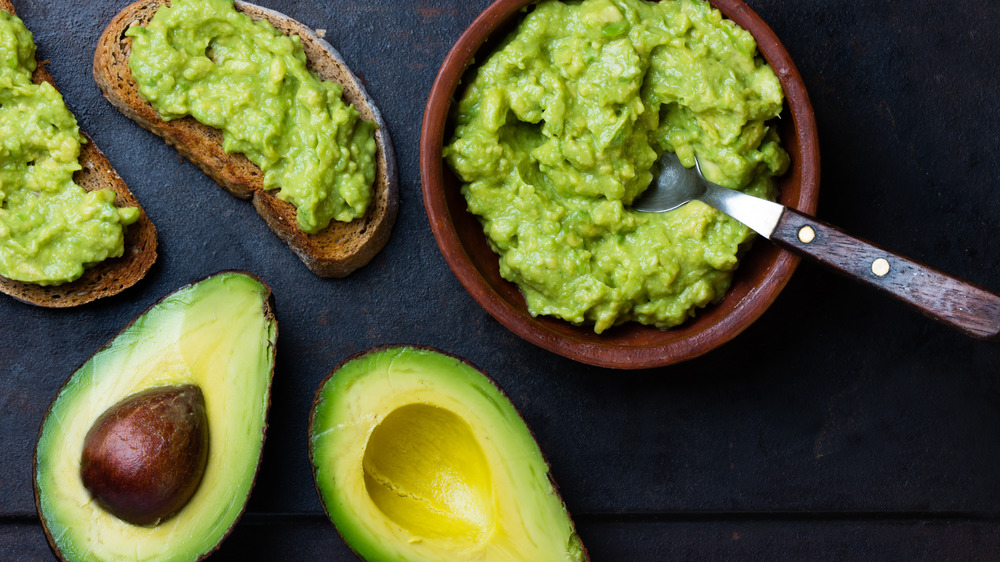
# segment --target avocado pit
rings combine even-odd
[[[153,526],[177,513],[189,500],[200,484],[208,458],[208,424],[204,396],[197,385],[189,385],[153,388],[133,394],[110,408],[96,420],[85,438],[81,462],[81,476],[84,486],[102,508],[126,522],[141,526]]]

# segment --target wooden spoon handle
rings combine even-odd
[[[972,336],[984,339],[997,339],[1000,334],[1000,297],[984,289],[851,236],[834,227],[791,209],[785,209],[770,239],[780,246],[796,253],[808,256],[850,277],[885,291],[929,316]]]

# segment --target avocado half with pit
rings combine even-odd
[[[255,478],[264,439],[277,332],[270,290],[259,278],[240,272],[223,272],[172,293],[143,313],[73,373],[58,393],[43,422],[35,455],[35,499],[46,534],[55,553],[64,560],[197,560],[205,557],[219,545],[243,512]]]
[[[367,561],[453,561],[457,560],[522,561],[587,561],[587,554],[551,478],[549,468],[530,430],[504,393],[484,374],[460,359],[430,349],[410,347],[384,347],[359,354],[336,368],[319,387],[310,421],[310,454],[317,486],[324,508],[348,546]]]

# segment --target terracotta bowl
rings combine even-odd
[[[704,354],[735,337],[762,314],[788,282],[799,259],[760,238],[746,254],[733,279],[733,286],[722,301],[697,312],[696,316],[680,326],[665,330],[630,322],[595,335],[591,326],[576,326],[556,318],[531,316],[517,287],[500,276],[497,256],[492,252],[476,218],[468,212],[458,181],[442,158],[442,148],[452,131],[449,121],[449,111],[464,75],[473,61],[482,61],[501,38],[511,31],[533,0],[497,0],[472,22],[448,54],[433,85],[425,111],[420,144],[420,162],[424,201],[432,230],[447,263],[474,299],[494,318],[522,338],[545,349],[583,363],[610,368],[633,369],[664,366]],[[818,142],[813,111],[802,80],[787,51],[765,22],[740,0],[711,0],[712,5],[755,36],[760,51],[777,74],[786,95],[786,108],[780,121],[782,144],[791,156],[791,168],[780,181],[780,203],[814,215],[818,196],[819,170]]]

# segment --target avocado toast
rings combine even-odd
[[[377,148],[371,201],[364,216],[348,222],[334,221],[315,234],[307,234],[298,227],[295,206],[279,199],[274,191],[266,191],[261,169],[242,154],[225,152],[221,131],[188,117],[166,120],[141,95],[129,65],[133,39],[125,34],[134,26],[147,26],[164,2],[154,0],[133,3],[120,12],[108,26],[99,41],[94,58],[94,76],[105,97],[128,117],[162,138],[234,196],[251,201],[270,228],[295,251],[311,271],[322,277],[342,277],[369,262],[386,243],[395,219],[398,202],[396,166],[388,131],[378,111],[354,76],[334,49],[309,28],[279,13],[251,4],[236,1],[236,9],[254,20],[266,20],[284,35],[299,37],[309,68],[321,78],[343,85],[343,99],[359,110],[363,118],[379,125],[374,136]]]
[[[69,282],[51,285],[28,283],[0,277],[0,291],[22,301],[39,306],[58,308],[76,306],[119,293],[142,279],[157,257],[157,240],[156,229],[124,182],[114,170],[106,157],[84,133],[86,142],[82,144],[79,159],[80,169],[73,174],[73,181],[87,191],[110,189],[116,194],[114,204],[119,207],[134,207],[140,209],[139,218],[126,228],[124,238],[124,254],[120,257],[107,259],[86,269],[81,277]],[[32,73],[32,83],[39,84],[46,82],[54,85],[53,79],[40,62]],[[9,0],[0,0],[0,9],[15,14],[14,7]]]

